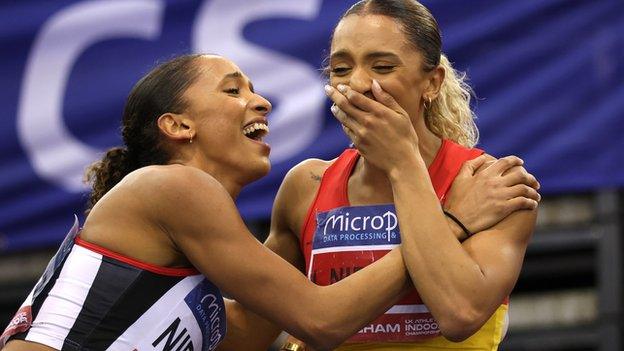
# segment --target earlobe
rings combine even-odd
[[[444,67],[442,65],[438,65],[438,66],[434,68],[430,74],[429,82],[430,82],[428,90],[425,95],[431,100],[435,100],[438,96],[440,92],[442,85],[444,81],[446,72]]]

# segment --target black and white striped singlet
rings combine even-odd
[[[77,219],[57,253],[51,260],[42,276],[3,333],[0,337],[0,349],[8,340],[19,339],[40,343],[59,350],[214,350],[225,335],[226,329],[225,309],[222,296],[218,288],[193,268],[184,269],[160,267],[137,261],[84,241],[77,237],[79,227]]]

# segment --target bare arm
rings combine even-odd
[[[539,185],[534,177],[521,166],[517,166],[518,160],[512,156],[498,160],[489,155],[483,155],[478,159],[467,161],[459,172],[447,197],[446,207],[461,219],[464,224],[472,231],[478,232],[463,244],[463,249],[472,257],[479,257],[479,252],[489,252],[484,250],[491,250],[493,245],[497,248],[496,238],[491,238],[492,234],[501,235],[508,235],[503,231],[494,230],[493,226],[497,224],[511,213],[526,208],[535,207],[539,198],[536,189]],[[461,241],[465,240],[466,236],[462,229],[446,217],[446,225],[451,229],[454,236]],[[291,337],[288,341],[303,345],[303,343]],[[495,307],[499,305],[501,300],[494,297]],[[511,251],[522,254],[524,250],[520,249]],[[486,308],[483,316],[491,316]]]
[[[535,224],[536,211],[522,211],[514,213],[495,226],[466,241],[464,250],[446,223],[437,198],[430,181],[425,163],[420,155],[418,137],[406,112],[374,80],[372,89],[376,101],[345,87],[341,93],[332,88],[329,94],[335,104],[349,116],[337,115],[347,133],[366,160],[385,172],[391,182],[402,238],[401,251],[413,282],[424,301],[439,324],[443,335],[452,340],[463,340],[478,330],[513,287],[520,271],[524,253]]]
[[[249,310],[235,300],[224,299],[225,303],[227,322],[227,330],[225,338],[217,347],[217,351],[255,351],[266,350],[278,336],[282,329],[268,320]]]
[[[438,321],[441,329],[450,340],[463,340],[475,332],[482,326],[511,291],[518,277],[527,245],[535,224],[536,211],[523,211],[514,213],[495,226],[466,241],[463,246],[456,240],[446,226],[442,225],[444,218],[432,188],[427,182],[414,181],[414,169],[396,171],[391,178],[401,233],[406,234],[402,242],[402,252],[411,277],[421,297]],[[412,162],[413,166],[426,170],[424,163]],[[412,216],[415,212],[414,203],[419,203],[418,210],[422,215]]]
[[[254,312],[262,316],[319,349],[327,349],[338,345],[368,322],[385,311],[408,283],[398,248],[391,252],[378,262],[336,284],[325,287],[317,286],[307,280],[297,269],[262,245],[248,232],[230,196],[216,180],[206,173],[186,166],[163,172],[162,178],[153,180],[159,187],[160,192],[156,201],[159,205],[152,220],[160,224],[195,267],[226,293]],[[283,287],[288,287],[290,293],[284,294]]]
[[[509,193],[511,187],[521,184],[526,187],[536,186],[536,179],[520,167],[510,167],[502,177],[492,172],[485,172],[485,167],[495,164],[493,157],[485,155],[478,159],[466,162],[460,172],[447,199],[448,206],[467,225],[473,230],[490,227],[508,215],[507,211],[517,210],[509,206],[517,206],[522,204],[504,201],[517,194]],[[266,241],[265,245],[301,271],[304,269],[304,261],[300,251],[298,234],[307,211],[317,191],[321,175],[330,162],[311,159],[303,162],[292,169],[285,178],[276,197],[273,208],[270,234]],[[245,315],[245,310],[242,306],[232,302],[236,306],[235,314],[228,314],[228,325],[234,326],[228,329],[226,339],[220,346],[220,350],[264,350],[279,332],[278,328],[249,311],[249,315]],[[447,223],[458,239],[465,240],[465,233],[453,222],[447,219]],[[259,318],[252,323],[248,322],[253,317]]]
[[[286,176],[276,196],[272,211],[270,232],[264,244],[268,248],[303,273],[305,263],[299,247],[298,236],[290,229],[295,226],[290,223],[292,219],[292,213],[297,211],[293,208],[297,203],[306,202],[307,193],[302,192],[301,187],[305,181],[310,181],[306,177],[309,170],[308,164],[315,162],[317,160],[309,160],[292,169]],[[219,351],[236,350],[266,350],[283,329],[252,312],[234,300],[227,300],[226,305],[228,329],[225,340],[218,347]],[[290,288],[284,285],[283,294],[290,294]],[[305,184],[310,187],[315,184]]]

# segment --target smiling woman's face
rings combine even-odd
[[[261,140],[267,130],[267,116],[271,109],[271,104],[261,96],[255,93],[251,82],[234,63],[222,57],[206,55],[198,58],[197,62],[201,70],[200,76],[194,84],[190,86],[183,96],[188,106],[185,113],[195,121],[195,130],[193,143],[197,143],[204,157],[217,172],[229,173],[246,182],[255,180],[268,173],[270,166],[269,157],[270,147]]]
[[[334,32],[331,48],[330,61],[330,84],[335,87],[339,84],[345,84],[356,90],[371,97],[371,87],[372,79],[379,81],[384,90],[391,94],[408,113],[413,120],[422,114],[423,94],[429,86],[428,73],[423,70],[423,59],[422,54],[411,46],[405,36],[399,24],[389,17],[371,14],[366,15],[349,15],[341,20]]]

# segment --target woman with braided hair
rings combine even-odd
[[[0,337],[2,350],[181,350],[230,348],[224,337],[236,337],[241,326],[255,320],[267,320],[247,327],[263,329],[263,322],[284,329],[318,349],[332,349],[389,307],[408,285],[408,276],[399,247],[377,262],[334,285],[323,287],[313,284],[292,266],[258,242],[246,228],[233,202],[243,187],[269,172],[269,145],[262,141],[268,130],[269,102],[256,93],[248,77],[231,61],[215,55],[185,55],[158,66],[137,83],[128,97],[122,123],[124,146],[111,149],[86,173],[93,186],[87,219],[82,229],[76,222],[40,279]],[[237,303],[222,298],[221,290],[246,307],[244,314],[236,310]],[[251,349],[253,342],[238,349]],[[283,286],[289,286],[289,293],[284,293]]]

